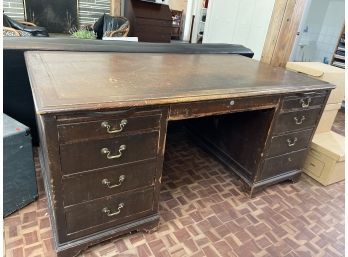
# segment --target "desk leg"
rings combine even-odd
[[[296,183],[300,180],[301,176],[302,173],[300,173],[296,175],[291,179],[292,183]]]

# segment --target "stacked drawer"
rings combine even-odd
[[[154,213],[154,183],[156,175],[160,128],[162,113],[157,110],[132,113],[117,113],[112,115],[100,114],[72,119],[61,119],[58,127],[64,208],[67,235],[71,238],[78,237],[100,231]]]
[[[326,91],[316,91],[318,92],[303,93],[285,97],[283,100],[281,109],[275,122],[272,134],[271,141],[260,175],[259,180],[264,180],[279,176],[292,171],[300,171],[306,156],[307,148],[321,114],[328,92]]]

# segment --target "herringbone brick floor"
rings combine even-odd
[[[254,256],[296,256],[300,257],[311,256],[344,256],[344,182],[340,182],[327,187],[322,186],[304,174],[298,183],[285,182],[271,187],[250,199],[241,190],[241,181],[218,162],[195,145],[181,133],[168,137],[164,168],[164,184],[161,194],[160,214],[161,218],[159,230],[150,234],[140,232],[127,235],[92,247],[80,255],[80,257],[149,256],[239,256],[243,257]],[[38,177],[40,195],[39,200],[4,219],[5,248],[7,257],[46,257],[55,256],[52,247],[52,235],[47,210],[47,204],[42,184],[42,179]]]

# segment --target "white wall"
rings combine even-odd
[[[330,61],[336,46],[344,21],[344,0],[312,0],[309,5],[307,14],[301,22],[300,35],[294,47],[292,54],[291,61],[315,61],[322,62],[325,60]]]
[[[214,0],[209,2],[207,17],[203,39],[203,43],[223,43],[240,44],[251,49],[255,54],[254,59],[260,60],[273,9],[275,0]]]
[[[170,9],[181,11],[184,11],[185,12],[187,6],[188,0],[169,0],[168,2]]]

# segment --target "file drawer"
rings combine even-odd
[[[297,130],[300,130],[313,127],[315,126],[317,121],[320,116],[322,109],[318,108],[314,109],[309,109],[311,110],[293,112],[281,113],[277,119],[273,134]]]
[[[268,157],[276,156],[279,155],[302,149],[307,148],[313,131],[313,129],[308,129],[306,130],[293,133],[289,133],[284,135],[277,136],[273,136],[271,140],[271,143],[270,148],[268,153]]]
[[[77,174],[63,179],[62,181],[64,193],[64,205],[67,206],[80,203],[115,194],[148,186],[153,185],[156,169],[156,161],[152,160],[142,161],[131,164],[126,164],[104,169],[96,172],[89,172],[85,174]]]
[[[65,212],[67,229],[68,234],[74,233],[85,229],[89,229],[96,232],[106,228],[109,226],[113,226],[124,223],[133,219],[137,214],[141,213],[144,215],[151,212],[153,209],[153,201],[154,191],[153,187],[149,187],[149,188],[142,190],[127,193],[117,194],[88,202],[68,207],[65,208]]]
[[[123,136],[111,139],[93,140],[76,143],[60,145],[61,161],[61,166],[63,174],[69,174],[96,169],[119,165],[152,158],[156,157],[158,148],[159,130],[147,133],[139,134],[128,136]]]
[[[303,150],[302,150],[295,152],[290,153],[275,157],[266,159],[263,166],[260,179],[266,179],[268,178],[277,176],[290,171],[296,170],[300,170],[306,157],[307,149]]]

